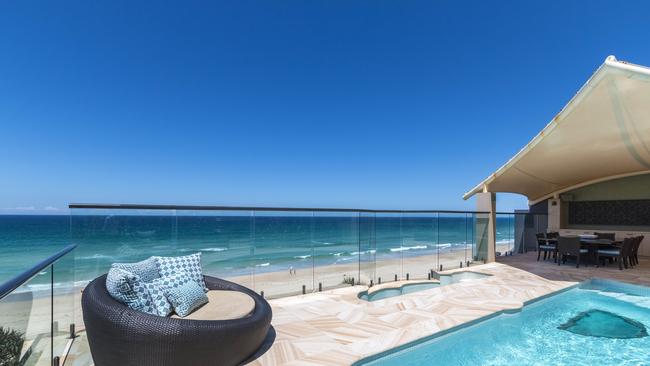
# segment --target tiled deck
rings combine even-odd
[[[524,302],[570,286],[580,281],[594,277],[612,279],[639,284],[650,285],[650,259],[641,259],[641,264],[633,269],[620,271],[617,266],[612,265],[605,268],[585,267],[576,268],[568,264],[559,267],[551,261],[536,261],[536,252],[525,255],[500,258],[497,263],[472,267],[471,271],[493,274],[488,278],[446,286],[370,303],[360,300],[355,296],[365,288],[359,286],[346,288],[315,294],[279,299],[271,301],[274,313],[273,325],[276,332],[276,338],[269,350],[251,364],[254,365],[347,365],[366,357],[493,313],[503,310],[520,308]]]
[[[471,271],[491,274],[491,277],[441,287],[374,302],[367,302],[357,298],[357,293],[366,289],[362,286],[348,287],[320,293],[270,300],[273,310],[273,326],[276,333],[275,341],[265,353],[250,364],[254,365],[348,365],[361,359],[455,326],[504,310],[520,308],[524,302],[570,286],[590,278],[606,278],[650,286],[650,258],[640,258],[641,263],[633,269],[620,271],[616,265],[600,268],[569,265],[558,266],[551,261],[536,261],[536,253],[501,258],[495,263],[470,267]],[[77,353],[65,365],[89,365],[87,344],[83,336],[75,340]]]

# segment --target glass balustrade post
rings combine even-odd
[[[468,259],[467,253],[467,249],[469,244],[468,229],[468,215],[466,212],[464,215],[465,236],[464,255],[463,262],[467,263]],[[467,267],[469,267],[469,264],[467,264]]]
[[[55,324],[54,311],[54,280],[55,282],[54,273],[54,264],[50,264],[50,296],[49,294],[50,299],[50,312],[49,316],[50,332],[50,340],[49,344],[50,348],[50,359],[54,360],[55,356],[54,350],[55,328],[56,322]]]
[[[362,249],[360,235],[360,223],[359,212],[355,213],[356,219],[357,230],[356,231],[357,235],[356,239],[357,247],[357,252],[360,253],[356,256],[357,268],[357,278],[359,278],[359,281],[362,282],[362,268],[361,270],[362,264]]]
[[[253,289],[260,293],[264,298],[264,289],[259,287],[257,280],[255,262],[256,264],[256,214],[255,210],[251,210],[250,227],[250,242],[249,257],[247,262],[248,268],[251,273]]]
[[[436,272],[440,271],[440,235],[439,231],[440,225],[440,213],[436,211],[435,216],[435,250],[435,264],[433,270]]]
[[[316,279],[316,260],[315,247],[316,245],[314,240],[315,236],[314,227],[315,229],[315,212],[311,211],[310,228],[310,248],[311,252],[310,256],[311,266],[311,270],[312,274],[311,278],[312,286],[311,284],[312,289],[315,289]],[[322,289],[322,284],[321,287]]]

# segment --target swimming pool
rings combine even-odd
[[[650,288],[603,280],[590,280],[577,287],[524,306],[521,312],[500,315],[440,336],[433,336],[410,345],[360,361],[354,365],[390,366],[395,365],[562,365],[650,365],[650,338],[647,334],[650,327]]]
[[[460,271],[462,272],[457,272],[449,274],[443,274],[439,276],[439,280],[441,285],[446,285],[463,282],[471,281],[488,277],[492,275],[483,273],[470,271]]]
[[[358,297],[363,300],[370,301],[377,301],[379,300],[397,296],[438,287],[441,285],[436,282],[419,282],[421,283],[405,284],[399,287],[393,288],[386,288],[378,290],[369,294],[367,290],[359,293]]]
[[[467,271],[463,271],[450,274],[440,275],[439,282],[430,282],[408,283],[398,287],[390,287],[374,291],[369,294],[367,290],[359,293],[358,297],[363,300],[370,301],[376,301],[405,294],[416,292],[451,284],[479,279],[492,276],[491,275],[478,272]]]

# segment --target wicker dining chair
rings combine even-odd
[[[633,246],[629,255],[630,262],[634,265],[638,265],[639,263],[638,256],[638,252],[640,245],[644,238],[644,236],[637,236],[639,237],[635,237],[635,242]]]
[[[558,267],[562,263],[566,263],[567,257],[570,256],[576,256],[576,268],[579,268],[580,262],[583,256],[584,256],[588,253],[588,249],[581,249],[580,237],[566,237],[560,236],[558,237],[557,250],[558,257],[557,258]]]
[[[551,244],[547,241],[544,233],[536,233],[537,243],[537,250],[538,254],[537,261],[539,261],[542,251],[544,254],[543,259],[546,260],[548,254],[548,258],[555,254],[556,250],[556,245]]]
[[[619,269],[623,271],[623,267],[628,268],[628,259],[632,253],[633,246],[634,246],[637,239],[635,238],[625,238],[620,246],[610,249],[601,249],[597,251],[597,265],[599,262],[601,257],[607,257],[616,259],[619,265]],[[630,262],[629,266],[631,266]]]

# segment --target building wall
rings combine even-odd
[[[544,200],[530,206],[528,212],[534,214],[548,214],[548,200]]]
[[[561,194],[559,199],[549,199],[547,202],[549,222],[549,230],[553,230],[558,227],[561,235],[575,235],[597,232],[614,232],[618,241],[628,237],[644,235],[644,239],[639,250],[639,255],[650,256],[650,174],[645,174],[598,183]],[[553,201],[557,202],[553,205]]]
[[[615,230],[636,230],[650,231],[650,174],[645,174],[598,183],[571,191],[560,195],[561,200],[560,215],[560,228],[575,229],[592,229],[596,230],[604,228]]]
[[[584,187],[562,194],[561,197],[572,196],[572,201],[605,201],[628,200],[650,200],[650,174],[640,175],[617,179],[599,183]]]

